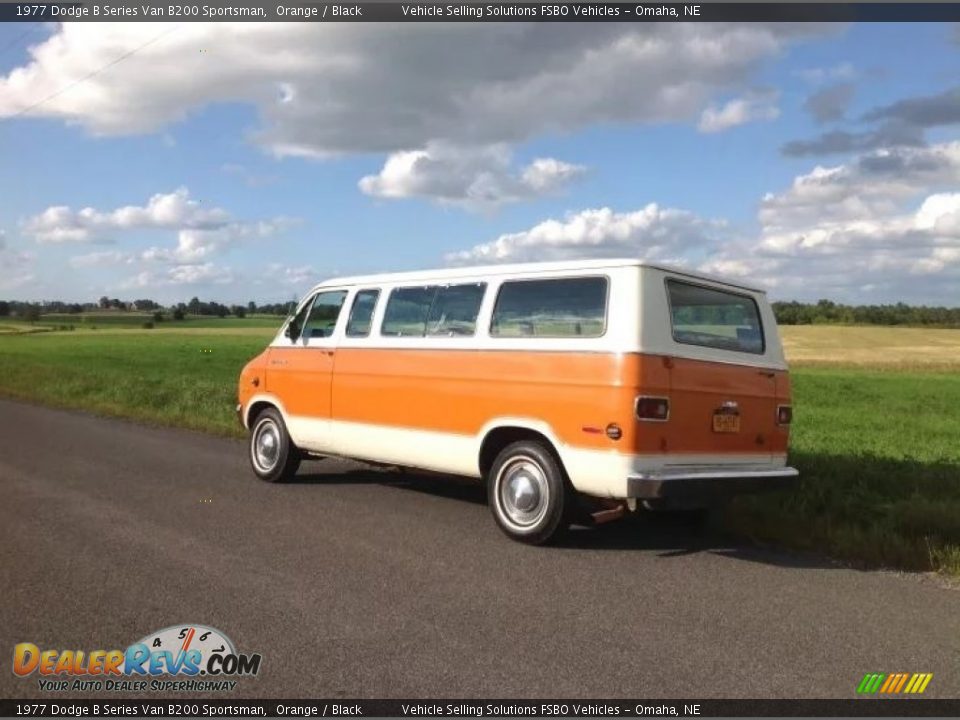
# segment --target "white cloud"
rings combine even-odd
[[[285,266],[279,263],[270,263],[262,274],[262,278],[272,283],[305,290],[316,283],[319,279],[319,275],[313,267],[308,265],[294,266]]]
[[[586,171],[584,166],[569,163],[551,158],[537,158],[523,170],[521,178],[524,185],[537,192],[551,192],[564,185]]]
[[[212,262],[202,264],[178,265],[166,269],[160,272],[148,270],[143,271],[123,282],[119,287],[125,289],[156,288],[174,286],[181,286],[220,285],[233,283],[237,277],[231,268],[214,265]]]
[[[104,212],[88,207],[75,211],[66,206],[53,206],[26,220],[23,226],[24,233],[42,243],[88,242],[106,236],[115,231],[147,228],[158,229],[220,229],[229,222],[229,213],[219,208],[202,208],[200,202],[190,198],[188,188],[182,187],[170,193],[153,195],[144,206],[126,206],[110,211]]]
[[[848,81],[855,80],[858,74],[852,63],[844,62],[831,66],[809,68],[797,71],[795,75],[812,84],[820,84],[826,82]]]
[[[127,266],[135,273],[117,286],[117,290],[169,288],[182,285],[202,287],[235,283],[237,275],[230,269],[212,261],[243,241],[273,237],[299,221],[285,217],[257,220],[238,220],[222,208],[205,206],[182,187],[170,193],[156,193],[142,206],[129,206],[103,211],[91,207],[75,210],[65,206],[53,206],[22,222],[23,234],[41,244],[72,242],[76,243],[111,242],[134,231],[166,231],[174,234],[177,240],[173,246],[151,246],[144,249],[123,248],[75,255],[67,261],[75,269],[110,266]]]
[[[726,234],[723,222],[705,220],[687,211],[661,207],[652,203],[639,211],[620,213],[608,208],[590,209],[571,214],[562,220],[546,220],[528,230],[502,235],[490,243],[478,245],[469,250],[448,255],[447,261],[457,263],[492,262],[516,262],[596,257],[637,257],[662,261],[685,262],[685,257],[716,244]]]
[[[172,302],[183,300],[183,287],[191,288],[190,292],[217,293],[217,287],[221,291],[228,286],[234,295],[249,291],[252,286],[268,286],[268,296],[279,298],[285,296],[284,292],[278,292],[278,288],[286,288],[298,296],[321,279],[318,274],[311,266],[286,266],[280,263],[270,263],[264,267],[260,267],[252,277],[247,277],[233,268],[210,262],[176,264],[168,267],[148,267],[123,281],[117,286],[118,290],[151,292]]]
[[[217,266],[212,263],[205,263],[197,265],[182,265],[171,268],[168,273],[170,284],[197,284],[210,282],[220,284],[233,282],[234,276],[231,269]]]
[[[701,115],[698,128],[701,132],[708,133],[720,132],[734,127],[752,122],[774,120],[779,117],[780,111],[776,104],[778,96],[772,92],[762,92],[748,95],[730,100],[721,106],[713,105],[705,109]]]
[[[242,240],[250,238],[264,238],[274,235],[295,223],[293,219],[280,217],[255,221],[237,221],[223,208],[205,208],[200,201],[192,199],[187,188],[182,187],[170,193],[153,195],[144,206],[126,206],[110,211],[100,211],[90,207],[75,211],[65,206],[53,206],[23,222],[23,233],[41,243],[86,243],[98,241],[111,242],[119,232],[135,230],[174,230],[177,235],[177,244],[172,248],[154,246],[140,253],[143,260],[176,263],[197,263],[206,260]],[[133,257],[130,253],[115,251],[76,256],[72,261],[75,267],[103,263],[131,262]]]
[[[916,227],[938,234],[960,237],[960,193],[940,193],[928,197],[916,213],[915,219]]]
[[[37,276],[34,272],[25,271],[23,272],[6,275],[0,277],[0,289],[8,291],[27,287],[37,281]]]
[[[902,148],[865,154],[846,164],[828,168],[818,167],[794,180],[785,190],[765,196],[759,210],[760,231],[756,233],[737,232],[720,221],[707,220],[685,210],[650,205],[639,211],[618,213],[606,208],[572,213],[562,220],[545,220],[527,230],[502,235],[492,241],[446,257],[452,264],[627,256],[695,267],[707,272],[734,277],[769,288],[775,298],[813,300],[824,297],[856,303],[902,301],[919,303],[956,305],[960,283],[960,192],[960,143],[947,143],[926,148]]]
[[[829,167],[818,166],[809,173],[797,177],[789,189],[777,194],[769,194],[763,198],[759,215],[760,221],[769,232],[836,221],[868,220],[893,214],[907,201],[928,193],[957,186],[960,182],[960,141],[922,148],[898,148],[867,153],[846,164]]]
[[[0,290],[8,291],[25,287],[35,282],[36,276],[34,267],[35,257],[32,253],[16,250],[8,245],[5,231],[0,230]]]
[[[111,251],[106,251],[89,253],[72,257],[69,261],[70,265],[75,268],[81,268],[94,267],[108,265],[131,264],[135,262],[136,258],[136,254],[116,250]]]
[[[268,221],[246,222],[231,222],[215,229],[183,228],[177,234],[177,244],[174,248],[150,247],[142,253],[143,260],[176,263],[196,263],[217,255],[243,239],[271,237],[296,222],[286,218],[276,218]]]
[[[510,147],[545,134],[569,133],[597,124],[693,122],[718,94],[741,93],[764,61],[777,55],[789,44],[837,30],[828,24],[551,24],[539,23],[449,24],[199,23],[90,23],[60,23],[44,41],[29,48],[29,60],[0,78],[0,113],[63,119],[99,136],[160,132],[212,103],[242,103],[256,109],[260,123],[248,137],[272,155],[320,159],[350,153],[382,153],[388,156],[381,172],[359,181],[364,192],[381,197],[424,197],[467,207],[487,206],[535,197],[570,179],[576,168],[545,157],[516,176],[504,167],[491,168],[494,152],[464,148]],[[772,109],[761,101],[744,99],[724,109],[707,110],[706,127],[771,117]],[[91,230],[60,227],[46,235],[49,242],[86,242]],[[459,159],[435,157],[441,147],[458,148]],[[420,171],[424,156],[431,158],[429,171]]]
[[[390,154],[379,174],[363,177],[358,184],[361,191],[374,197],[397,198],[419,197],[447,204],[461,205],[473,209],[494,207],[555,192],[585,171],[584,167],[549,158],[538,158],[524,168],[516,170],[512,167],[512,154],[508,147],[499,145],[471,148],[456,147],[441,143],[435,143],[424,149]]]
[[[960,143],[947,143],[926,148],[901,148],[867,153],[846,164],[817,169],[798,177],[786,191],[764,197],[759,214],[762,230],[757,240],[743,240],[716,253],[705,267],[719,272],[726,262],[726,271],[738,276],[763,279],[782,297],[828,297],[860,302],[900,300],[955,305],[960,281],[960,194],[946,191],[960,186]]]
[[[482,25],[420,23],[407,25],[294,23],[186,23],[179,26],[150,23],[93,23],[58,24],[48,38],[29,49],[29,61],[0,78],[0,114],[16,113],[65,119],[99,135],[156,132],[213,102],[242,102],[256,107],[262,122],[255,140],[273,153],[314,156],[358,152],[399,152],[441,141],[468,147],[517,142],[548,132],[567,132],[600,122],[692,121],[717,92],[737,92],[764,60],[777,55],[788,43],[836,29],[818,24],[582,24],[502,23]],[[90,75],[121,57],[125,58],[100,74]]]

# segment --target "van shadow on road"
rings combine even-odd
[[[654,552],[665,560],[703,553],[782,567],[806,569],[836,569],[842,566],[828,559],[812,555],[802,555],[757,546],[714,527],[713,523],[699,524],[676,514],[642,512],[597,526],[574,526],[562,540],[550,547],[557,550],[636,551]],[[375,484],[480,505],[487,505],[486,490],[480,482],[466,478],[439,474],[360,468],[338,473],[325,471],[321,463],[306,463],[291,484],[324,485],[357,484]]]

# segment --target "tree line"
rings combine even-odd
[[[915,306],[902,303],[882,305],[852,305],[840,304],[822,298],[817,303],[783,302],[774,302],[772,305],[778,324],[787,325],[820,324],[849,324],[960,327],[960,307],[924,306]]]
[[[828,324],[849,324],[960,327],[960,307],[916,306],[903,303],[880,305],[845,305],[822,299],[815,303],[788,302],[780,301],[772,303],[777,322],[783,325]],[[188,302],[165,306],[150,299],[127,301],[104,296],[96,303],[69,303],[61,301],[42,302],[0,301],[0,318],[13,316],[29,320],[36,320],[46,313],[71,314],[106,310],[152,312],[158,320],[166,313],[177,321],[191,316],[223,317],[232,316],[241,318],[254,314],[286,316],[294,306],[294,302],[262,304],[251,301],[244,305],[226,305],[213,301],[202,301],[196,296]]]
[[[86,312],[108,311],[131,312],[151,312],[158,321],[166,313],[176,320],[183,320],[189,315],[197,316],[222,317],[232,316],[242,318],[252,314],[272,315],[285,317],[296,303],[291,302],[267,304],[258,304],[253,300],[244,305],[226,305],[213,301],[201,301],[198,297],[194,297],[187,303],[182,302],[166,306],[149,299],[140,299],[128,301],[102,296],[97,303],[71,303],[62,301],[28,302],[12,300],[0,301],[0,317],[16,317],[32,321],[40,318],[44,314],[78,314]]]

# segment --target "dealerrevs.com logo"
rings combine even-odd
[[[168,627],[148,635],[124,649],[102,650],[43,649],[33,643],[26,642],[15,645],[13,657],[13,673],[25,679],[36,674],[41,691],[112,691],[121,692],[176,691],[192,692],[233,690],[239,681],[233,678],[256,676],[260,669],[262,655],[238,653],[233,643],[225,634],[213,628],[197,624],[185,624]]]

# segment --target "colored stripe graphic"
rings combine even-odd
[[[932,673],[920,673],[914,675],[910,682],[905,690],[906,693],[915,694],[920,694],[924,692],[933,675]]]
[[[877,693],[890,695],[902,693],[907,694],[923,694],[933,677],[933,673],[894,673],[890,674],[878,673],[866,673],[855,690],[859,694],[873,694]]]
[[[871,673],[867,673],[862,680],[857,689],[857,692],[863,694],[871,694],[877,692],[886,676],[885,674]]]

